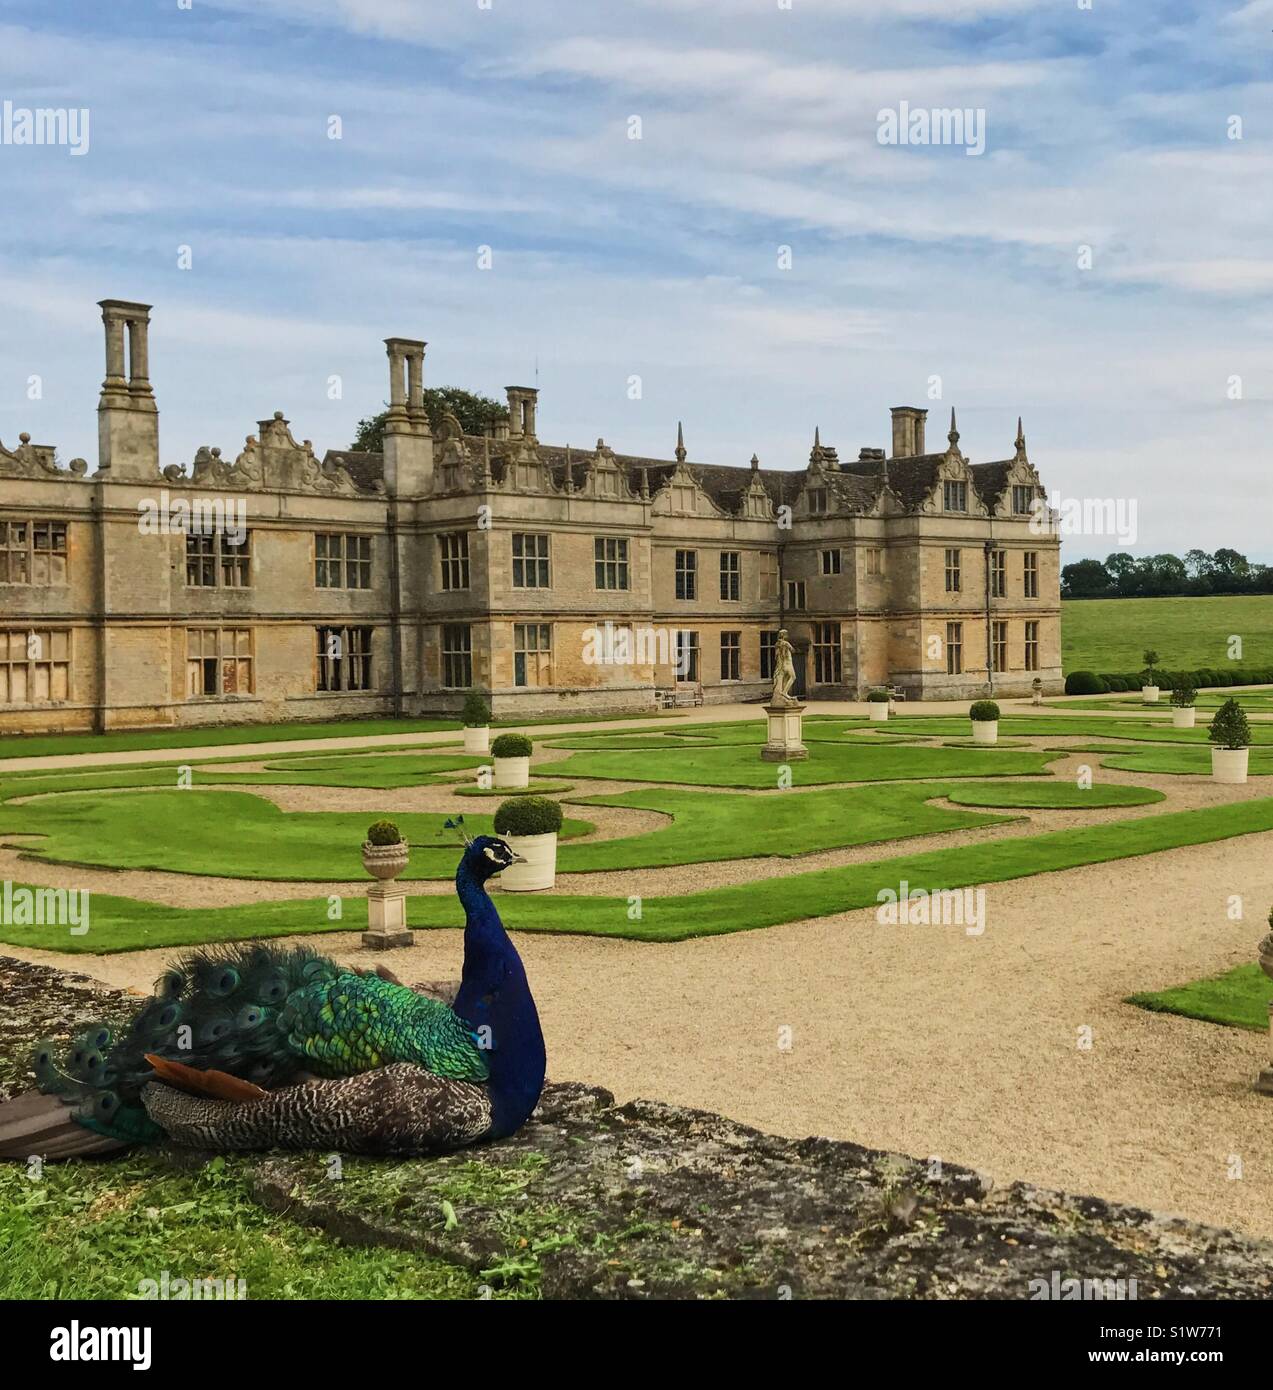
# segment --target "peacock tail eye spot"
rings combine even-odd
[[[106,1118],[112,1115],[118,1110],[120,1102],[118,1096],[112,1091],[107,1091],[100,1094],[96,1099],[94,1106],[95,1113],[102,1118]]]
[[[179,971],[171,970],[166,972],[156,981],[155,994],[161,998],[174,998],[181,994],[184,988],[184,977]]]
[[[161,1029],[166,1029],[175,1025],[180,1016],[180,1008],[175,1004],[170,1004],[161,1011],[156,1020],[156,1026]]]

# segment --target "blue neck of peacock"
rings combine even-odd
[[[492,1139],[514,1132],[525,1122],[537,1103],[542,1090],[546,1066],[545,1048],[537,1011],[521,961],[483,884],[462,863],[456,877],[456,890],[466,914],[462,981],[453,1006],[455,1013],[471,1025],[483,1040],[489,1071],[488,1091],[492,1106]]]

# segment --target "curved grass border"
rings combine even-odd
[[[628,897],[498,897],[504,923],[513,930],[581,934],[666,943],[826,916],[876,905],[881,888],[896,890],[901,880],[930,891],[984,885],[1273,830],[1273,797],[1216,807],[1172,813],[904,856],[682,895],[646,898],[637,905]],[[184,910],[115,896],[92,895],[90,932],[73,938],[65,927],[21,925],[4,913],[0,939],[15,945],[73,953],[108,953],[149,948],[361,929],[367,924],[363,898],[340,904],[341,918],[332,919],[330,898]],[[414,929],[461,928],[464,917],[457,901],[450,895],[411,896],[407,919]]]
[[[1238,1027],[1264,1033],[1269,1028],[1269,1007],[1273,1000],[1273,983],[1256,964],[1247,963],[1223,973],[1157,992],[1135,993],[1123,1001],[1149,1011],[1167,1013],[1226,1026]]]

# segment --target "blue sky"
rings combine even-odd
[[[224,0],[0,3],[0,101],[90,109],[90,151],[0,145],[0,439],[11,447],[20,431],[96,464],[96,396],[103,370],[99,298],[153,302],[151,353],[164,463],[187,463],[201,443],[233,456],[257,421],[281,408],[318,450],[341,446],[386,396],[385,336],[427,338],[426,379],[492,393],[539,378],[541,438],[589,447],[600,434],[619,451],[669,455],[682,418],[692,459],[802,467],[816,424],[844,458],[889,442],[889,405],[928,405],[930,447],[942,444],[951,405],[973,460],[1008,456],[1019,413],[1044,482],[1067,497],[1126,497],[1139,505],[1139,553],[1228,545],[1273,562],[1273,141],[1273,2],[1062,0],[642,0]],[[984,108],[987,150],[879,145],[877,112],[909,106]],[[1070,539],[1067,560],[1118,548],[1100,537]]]

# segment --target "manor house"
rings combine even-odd
[[[498,715],[654,708],[666,702],[759,700],[769,692],[775,634],[785,626],[796,649],[797,692],[812,700],[860,698],[877,686],[937,700],[1060,689],[1059,539],[1020,426],[1008,458],[972,465],[961,451],[953,412],[943,448],[926,450],[926,409],[894,407],[890,450],[869,446],[845,461],[816,434],[806,465],[793,469],[691,462],[679,427],[673,457],[663,460],[540,442],[535,388],[507,387],[509,421],[474,437],[451,415],[431,429],[423,399],[424,341],[388,338],[389,400],[382,453],[314,450],[278,411],[262,420],[231,463],[217,447],[200,447],[189,465],[163,464],[148,362],[149,305],[107,299],[97,467],[75,458],[66,468],[24,432],[12,451],[0,444],[0,732],[181,726],[458,711],[468,691],[488,693]]]

